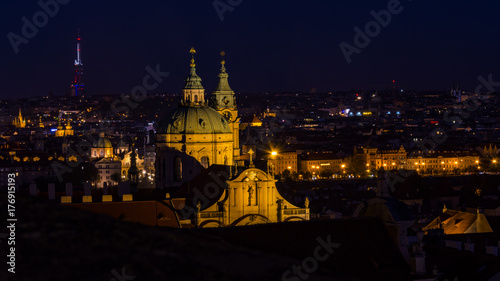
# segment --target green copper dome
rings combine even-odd
[[[157,134],[187,134],[232,133],[228,123],[224,117],[212,108],[204,106],[198,107],[180,106],[171,114],[170,114],[159,123]]]
[[[100,136],[97,142],[94,143],[94,148],[112,148],[112,145],[110,140],[106,137],[105,137],[104,133],[100,133]]]

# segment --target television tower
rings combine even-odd
[[[83,94],[84,83],[83,82],[83,64],[81,60],[81,49],[80,45],[81,41],[80,33],[78,30],[77,43],[77,58],[74,62],[74,79],[71,86],[72,90],[72,94],[75,96],[79,96]]]

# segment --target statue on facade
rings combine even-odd
[[[253,190],[252,186],[249,186],[248,191],[249,194],[248,199],[248,206],[251,206],[253,194],[254,188]]]

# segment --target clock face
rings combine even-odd
[[[232,115],[229,111],[225,111],[224,110],[223,115],[227,121],[231,121]]]

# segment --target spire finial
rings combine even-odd
[[[224,58],[225,54],[225,51],[221,51],[220,53],[221,57],[221,72],[225,72],[225,62]]]
[[[223,51],[221,51],[220,54],[222,58],[221,64],[224,65],[225,64],[224,55],[225,57],[225,52]]]
[[[191,62],[190,66],[193,67],[195,67],[196,66],[194,58],[194,53],[195,55],[196,51],[193,46],[190,51],[190,52],[192,56]]]

